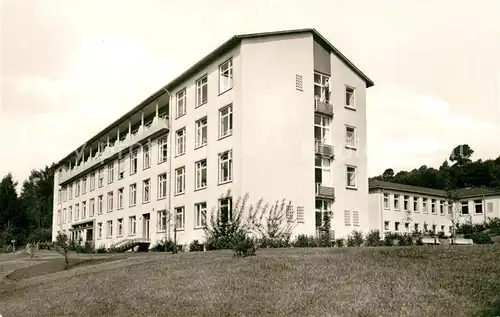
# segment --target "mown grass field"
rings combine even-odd
[[[0,313],[3,317],[22,316],[307,316],[500,316],[500,245],[489,246],[348,248],[340,249],[277,249],[259,250],[256,256],[242,259],[234,258],[230,251],[196,252],[173,255],[158,253],[124,255],[114,261],[82,266],[66,271],[38,276],[27,274],[27,278],[9,279],[0,284]],[[29,268],[36,271],[36,265]]]

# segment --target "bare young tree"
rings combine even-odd
[[[56,249],[60,254],[64,256],[65,262],[65,269],[69,269],[69,256],[70,244],[70,240],[68,236],[65,231],[59,231],[57,237],[56,235],[56,240],[55,245]]]
[[[460,220],[461,212],[460,203],[456,191],[448,188],[444,191],[446,191],[446,198],[448,213],[447,211],[447,216],[451,223],[450,233],[451,235],[451,244],[455,243],[456,234],[456,230]]]

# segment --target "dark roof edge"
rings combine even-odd
[[[326,46],[353,71],[365,81],[367,88],[372,87],[375,83],[369,78],[327,40],[314,28],[300,29],[254,33],[235,35],[197,62],[192,66],[155,92],[129,111],[109,125],[76,149],[83,147],[87,144],[95,141],[104,135],[108,131],[121,122],[132,115],[140,109],[172,89],[197,72],[199,68],[211,62],[224,53],[228,51],[240,43],[242,39],[270,36],[285,35],[303,33],[312,33],[315,40],[319,42],[322,46]],[[75,150],[59,161],[56,165],[57,167],[70,158],[74,154]]]

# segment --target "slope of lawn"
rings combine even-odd
[[[0,312],[4,317],[17,316],[413,316],[491,316],[500,315],[500,245],[485,246],[358,248],[330,249],[277,249],[259,250],[256,256],[242,259],[234,258],[230,251],[196,252],[173,255],[169,254],[144,255],[98,265],[80,268],[0,285]]]

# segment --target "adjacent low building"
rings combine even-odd
[[[396,233],[407,233],[417,231],[421,232],[425,231],[442,232],[448,235],[453,231],[453,223],[463,223],[467,221],[474,223],[481,223],[491,218],[500,218],[500,191],[488,188],[462,188],[451,192],[378,180],[372,180],[369,184],[369,194],[370,222],[373,228],[377,228],[383,233],[391,232]]]
[[[368,231],[368,184],[366,146],[366,89],[374,83],[319,33],[314,28],[234,36],[172,81],[60,160],[54,179],[53,239],[61,229],[71,232],[72,237],[108,247],[134,239],[153,244],[176,233],[179,243],[186,244],[195,239],[203,241],[205,226],[212,210],[218,210],[227,221],[237,199],[248,193],[253,204],[260,199],[272,203],[284,199],[292,201],[287,216],[296,223],[294,234],[314,234],[321,224],[325,212],[333,213],[332,232],[335,237],[344,237],[354,229]]]

